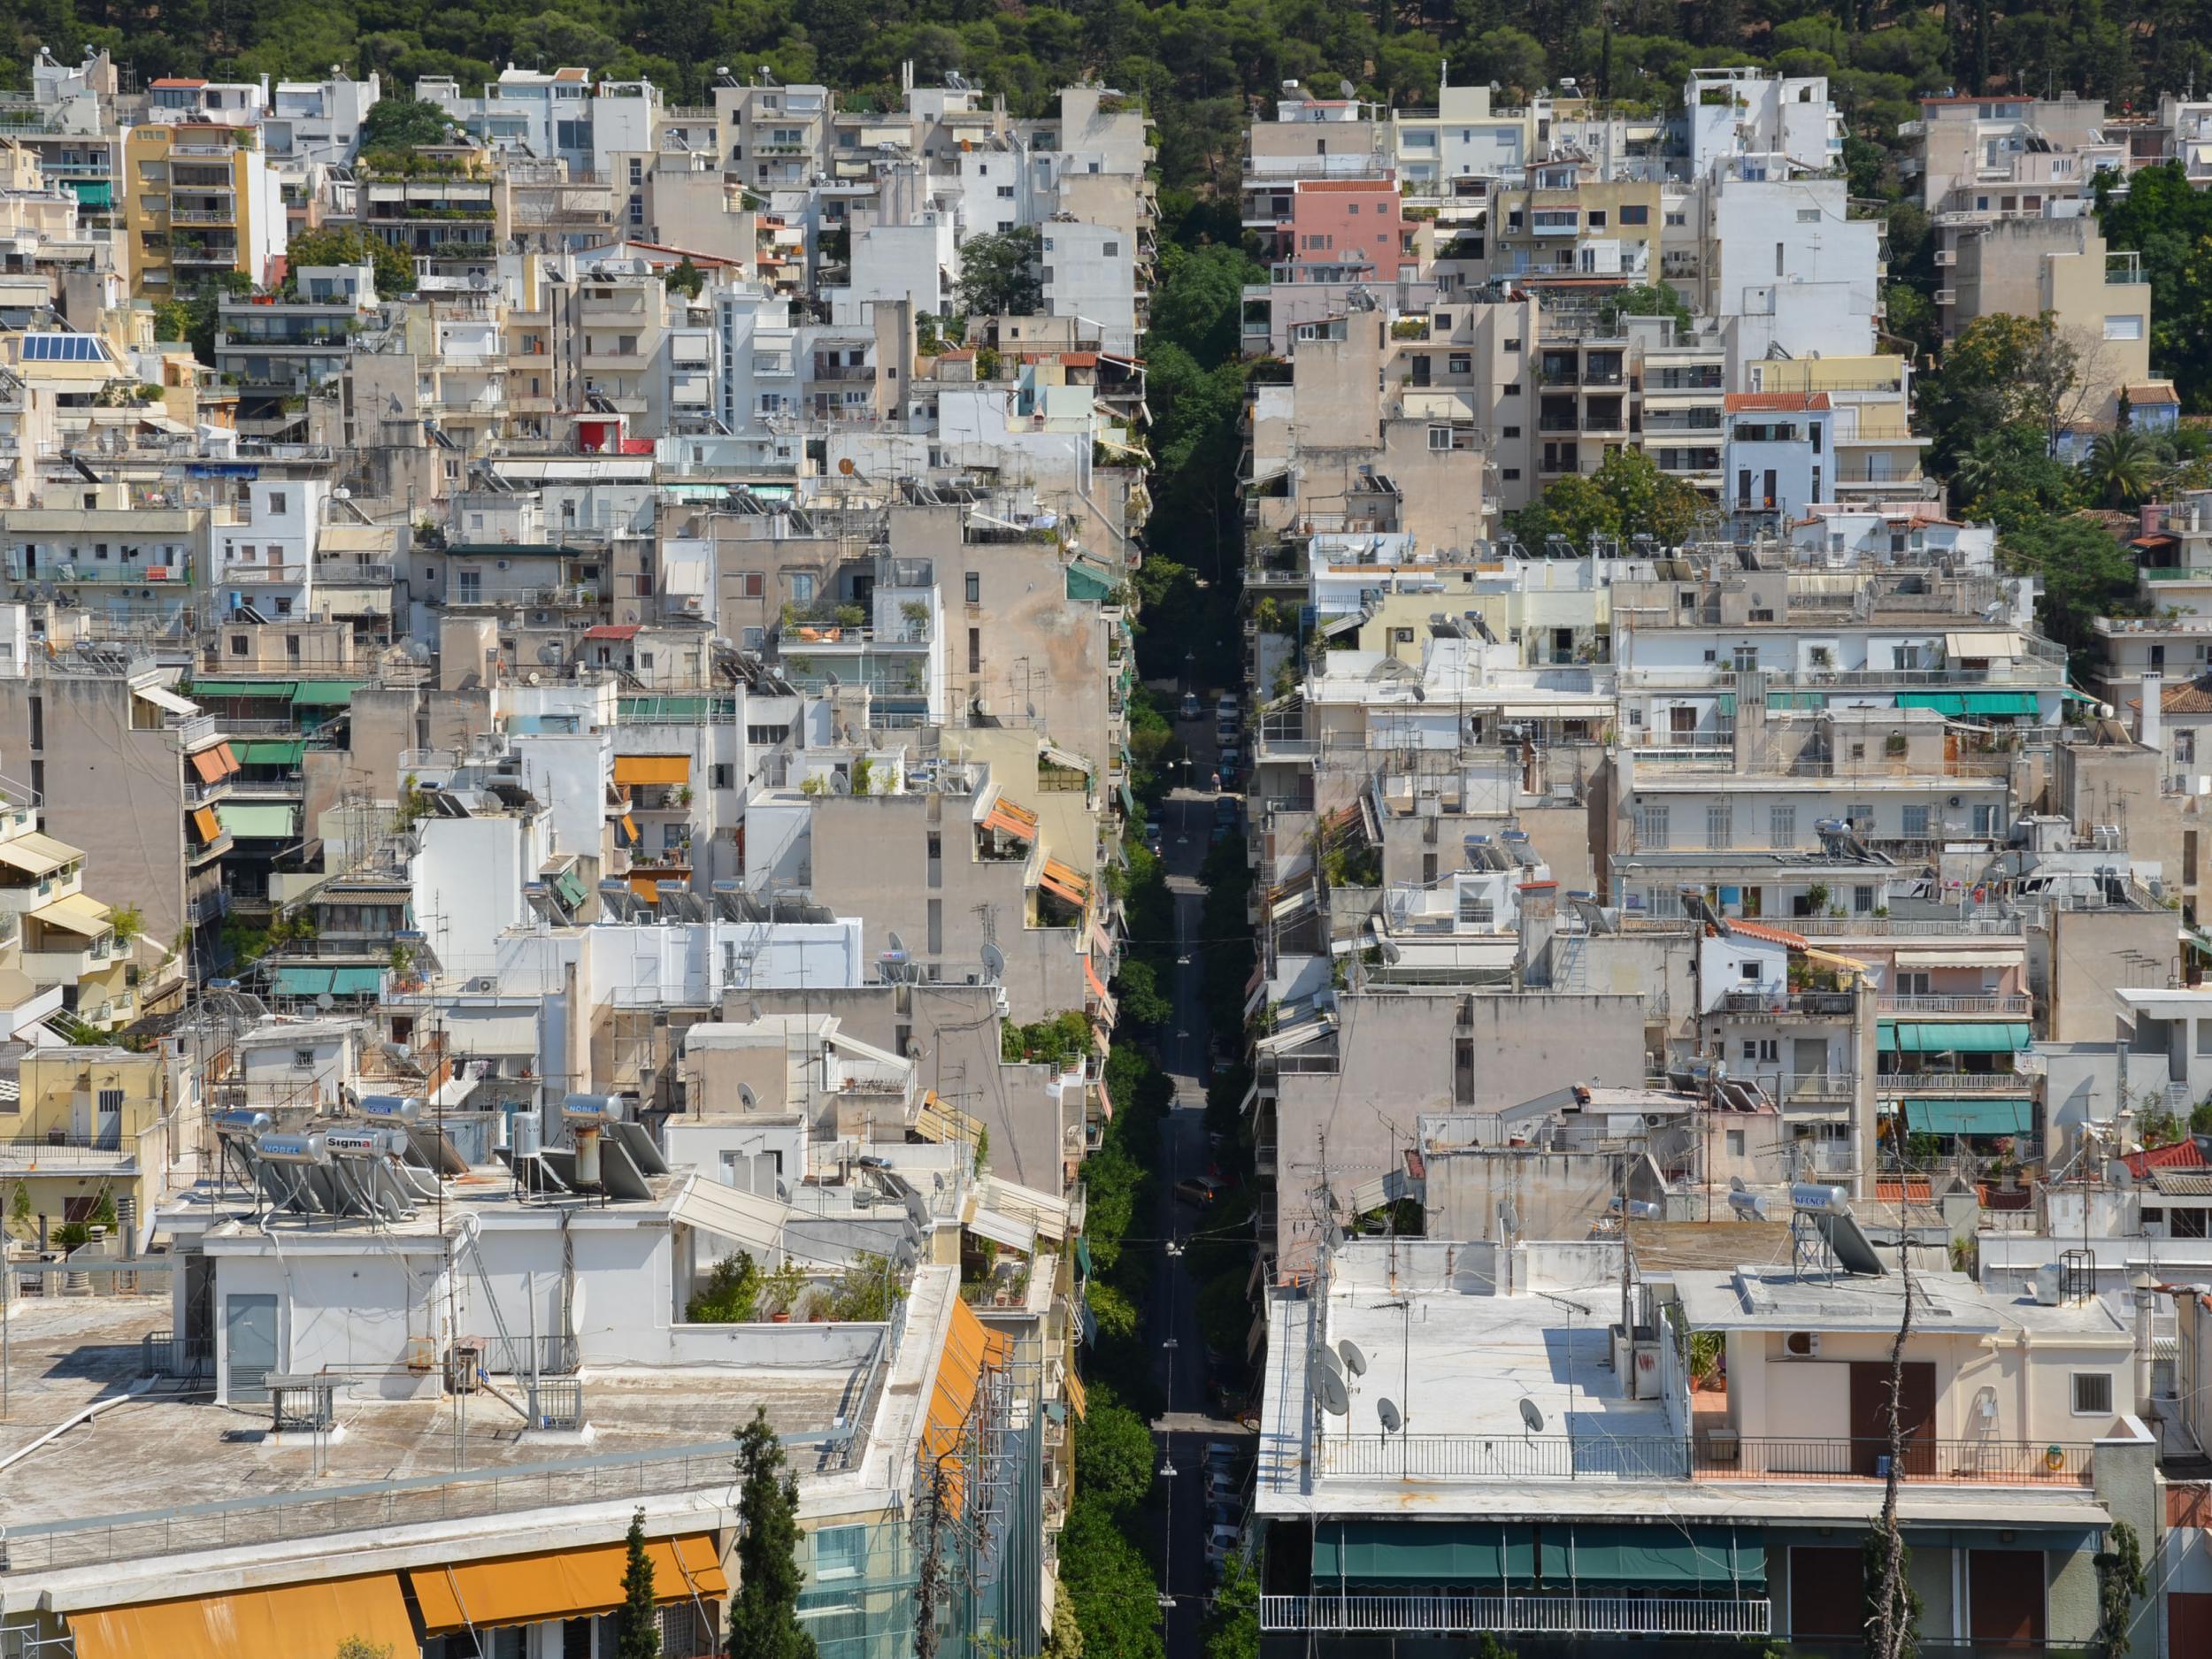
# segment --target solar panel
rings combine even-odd
[[[21,356],[24,361],[94,362],[104,360],[98,340],[92,335],[70,334],[35,334],[23,336]]]

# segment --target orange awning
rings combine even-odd
[[[618,755],[614,759],[613,780],[618,785],[680,786],[689,781],[689,757],[682,755]]]
[[[193,770],[204,783],[214,784],[238,769],[238,764],[227,742],[193,754],[188,757]]]
[[[1082,1380],[1071,1369],[1064,1372],[1064,1385],[1068,1402],[1079,1419],[1087,1417],[1087,1391]]]
[[[387,1573],[70,1614],[68,1619],[79,1659],[229,1659],[246,1654],[333,1655],[351,1638],[373,1649],[411,1654],[419,1648],[396,1574]],[[618,1585],[622,1547],[617,1545]]]
[[[1088,880],[1061,861],[1048,858],[1043,864],[1040,878],[1042,887],[1079,906],[1087,903]]]
[[[948,1506],[958,1511],[964,1486],[964,1431],[980,1389],[983,1371],[1003,1365],[1008,1346],[1005,1336],[987,1329],[965,1301],[951,1302],[951,1317],[929,1399],[919,1452],[925,1472],[943,1471]]]
[[[626,840],[626,845],[635,846],[639,840],[639,833],[633,817],[626,811],[618,820]]]
[[[222,833],[217,815],[211,808],[195,808],[191,814],[195,828],[203,844],[212,844]]]
[[[1107,1084],[1102,1066],[1094,1084],[1104,1119],[1109,1122],[1112,1121],[1114,1109]]]
[[[503,1626],[606,1613],[623,1604],[626,1546],[620,1541],[579,1549],[465,1563],[409,1571],[408,1578],[421,1612],[426,1634],[434,1637],[472,1628]],[[663,1603],[723,1598],[729,1587],[712,1536],[696,1533],[647,1541],[646,1553],[652,1564],[656,1601]],[[287,1642],[281,1651],[321,1653],[326,1649]]]
[[[1038,816],[1002,797],[995,803],[980,823],[985,829],[995,829],[1025,841],[1034,841],[1038,833]]]
[[[1084,972],[1087,985],[1094,995],[1102,1001],[1108,1001],[1109,994],[1107,988],[1087,955],[1084,959]]]

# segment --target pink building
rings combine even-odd
[[[1292,263],[1292,281],[1326,281],[1368,278],[1385,283],[1396,283],[1402,267],[1413,266],[1411,227],[1403,215],[1402,198],[1393,178],[1353,180],[1316,179],[1297,180],[1287,224],[1279,224],[1277,258]]]

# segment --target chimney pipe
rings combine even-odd
[[[2142,677],[2140,710],[2138,725],[2139,742],[2155,750],[2162,748],[2162,673],[2147,671]]]

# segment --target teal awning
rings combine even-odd
[[[2026,1022],[1916,1022],[1880,1021],[1878,1025],[1878,1048],[1884,1051],[1913,1054],[1942,1053],[2010,1053],[2027,1048],[2032,1042],[2032,1028]]]
[[[305,745],[303,740],[252,740],[234,741],[233,746],[234,754],[242,765],[260,765],[298,766],[303,759]]]
[[[1108,578],[1080,562],[1070,564],[1065,572],[1065,596],[1071,601],[1104,602],[1112,594],[1114,585]]]
[[[288,967],[275,969],[271,987],[275,995],[288,996],[311,997],[330,992],[334,971],[326,967]]]
[[[551,879],[551,886],[565,905],[573,910],[582,907],[586,902],[588,895],[584,881],[572,867],[557,873]]]
[[[113,190],[111,179],[69,179],[63,181],[74,192],[80,207],[103,209],[113,206]]]
[[[1079,1234],[1075,1241],[1075,1261],[1079,1275],[1087,1280],[1092,1275],[1092,1260],[1086,1236]]]
[[[297,705],[335,707],[349,706],[355,694],[364,688],[362,682],[339,681],[304,681],[298,685],[292,700]]]
[[[1992,1096],[1987,1098],[1908,1099],[1903,1107],[1910,1132],[1944,1135],[2024,1135],[2031,1132],[2033,1102],[2024,1097]]]
[[[347,966],[332,971],[332,993],[336,995],[376,995],[381,993],[386,970],[379,967]]]
[[[1133,822],[1140,817],[1137,803],[1125,778],[1117,786],[1125,817],[1129,821]]]
[[[2037,700],[2033,693],[2012,691],[1971,691],[1968,692],[1899,692],[1896,696],[1896,706],[1901,709],[1928,708],[1948,716],[1980,716],[2034,717],[2038,711]]]
[[[1657,1587],[1727,1586],[1765,1579],[1765,1548],[1760,1535],[1755,1529],[1715,1525],[1577,1524],[1569,1526],[1546,1525],[1542,1530],[1544,1578],[1548,1586],[1604,1583]]]
[[[1316,1585],[1334,1581],[1419,1583],[1496,1582],[1508,1578],[1525,1585],[1534,1577],[1533,1534],[1527,1526],[1466,1522],[1433,1523],[1323,1520],[1316,1523],[1311,1571]]]
[[[297,688],[295,682],[229,680],[196,680],[186,688],[189,695],[198,699],[214,698],[291,699]]]
[[[623,723],[694,725],[714,718],[728,718],[733,715],[734,699],[702,695],[649,695],[621,697],[618,701],[618,719]]]
[[[1766,704],[1770,710],[1816,710],[1825,709],[1827,694],[1820,691],[1785,690],[1770,689],[1766,695]]]
[[[1720,694],[1717,703],[1717,711],[1721,716],[1732,717],[1737,713],[1737,701],[1735,693],[1731,692]]]

